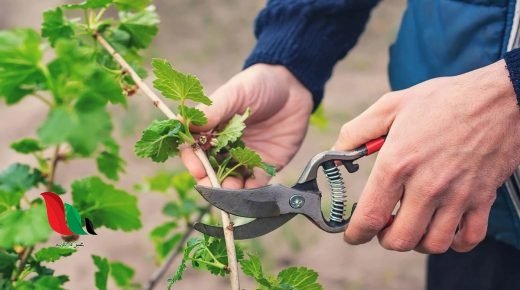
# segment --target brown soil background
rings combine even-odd
[[[211,92],[240,70],[244,60],[254,43],[252,28],[254,18],[265,1],[221,0],[208,1],[196,0],[155,0],[161,19],[160,32],[147,56],[167,58],[182,70],[197,74],[204,84],[207,92]],[[328,289],[360,290],[365,289],[423,289],[426,256],[415,253],[399,253],[386,251],[375,241],[357,247],[345,245],[340,235],[325,234],[304,219],[299,217],[284,228],[258,240],[264,250],[262,258],[265,265],[272,272],[290,265],[308,266],[320,273],[319,281]],[[289,184],[294,181],[309,158],[313,155],[330,147],[341,125],[361,112],[389,89],[386,73],[389,46],[394,39],[405,4],[405,0],[387,0],[377,7],[360,42],[344,61],[338,64],[333,77],[327,85],[324,107],[330,122],[326,130],[310,129],[306,140],[296,158],[274,180]],[[65,285],[70,289],[94,289],[93,280],[94,269],[90,255],[95,254],[122,261],[136,268],[136,280],[144,285],[155,268],[152,245],[147,237],[150,229],[165,220],[160,209],[168,197],[152,193],[137,193],[142,214],[143,229],[126,234],[101,230],[98,237],[83,238],[84,246],[73,256],[52,264],[58,273],[70,275],[71,281]],[[117,186],[133,191],[133,185],[160,169],[173,170],[182,168],[180,162],[174,159],[161,166],[135,157],[132,148],[141,131],[151,119],[160,116],[143,97],[134,96],[127,110],[114,108],[116,136],[122,142],[123,156],[127,161],[126,173]],[[46,117],[46,108],[34,99],[28,98],[12,108],[0,103],[0,168],[4,168],[13,162],[33,162],[30,158],[15,154],[8,146],[12,140],[34,135],[38,125]],[[39,27],[43,11],[56,5],[60,1],[50,0],[0,0],[0,29],[19,27]],[[213,277],[195,270],[188,270],[184,280],[175,285],[174,289],[228,289],[227,278]],[[74,179],[96,174],[94,162],[78,160],[64,164],[58,170],[58,182],[67,185]],[[350,194],[360,192],[370,171],[372,160],[362,161],[360,172],[346,179]],[[243,289],[254,289],[252,282],[243,277]],[[166,276],[156,289],[166,289]],[[54,235],[48,243],[53,244],[60,240]],[[173,273],[179,261],[168,272]],[[109,289],[115,289],[112,283]]]

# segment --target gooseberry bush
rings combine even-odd
[[[52,233],[42,198],[29,192],[52,192],[62,195],[69,194],[77,213],[67,214],[67,221],[72,218],[85,227],[84,216],[97,228],[123,232],[135,231],[142,227],[136,196],[118,187],[117,182],[125,170],[126,161],[119,151],[120,146],[113,136],[114,123],[108,109],[112,106],[126,107],[130,96],[138,94],[150,97],[153,105],[166,114],[167,119],[153,121],[144,131],[134,147],[137,156],[161,163],[178,154],[180,144],[187,144],[207,158],[210,170],[219,182],[230,175],[251,175],[257,166],[273,176],[276,169],[262,161],[259,155],[244,144],[241,140],[249,110],[235,116],[226,124],[212,131],[194,134],[190,130],[191,126],[204,125],[208,120],[197,104],[211,105],[211,99],[206,96],[200,82],[195,76],[178,71],[166,60],[157,58],[151,61],[154,77],[153,86],[171,103],[167,106],[142,80],[147,74],[143,53],[158,32],[159,18],[150,0],[87,0],[81,3],[62,5],[44,13],[41,31],[30,29],[15,29],[0,31],[0,97],[10,106],[19,104],[24,98],[34,98],[42,102],[48,110],[46,119],[38,125],[35,136],[15,140],[10,147],[18,153],[32,156],[35,160],[30,164],[14,163],[1,169],[0,176],[0,289],[66,289],[67,275],[55,273],[51,264],[58,259],[72,259],[78,250],[76,242],[52,246],[47,243]],[[136,191],[165,193],[172,198],[162,207],[167,222],[155,226],[148,236],[155,247],[155,257],[158,268],[145,286],[134,281],[135,270],[124,263],[93,254],[92,262],[96,270],[93,285],[85,288],[107,289],[112,284],[121,289],[153,289],[161,279],[167,279],[171,288],[179,280],[188,266],[221,276],[236,275],[231,281],[231,288],[238,289],[238,275],[232,265],[239,263],[242,273],[256,281],[258,289],[310,290],[321,289],[316,272],[303,267],[290,267],[274,275],[265,274],[258,256],[244,244],[236,245],[226,240],[204,236],[192,237],[192,224],[203,219],[218,223],[206,204],[199,202],[193,189],[195,182],[187,173],[159,172],[136,186]],[[96,163],[98,172],[90,176],[80,176],[67,187],[55,181],[62,163],[79,159],[89,159]],[[80,235],[62,236],[65,242],[82,240]],[[169,267],[178,256],[180,260],[176,271],[168,272]],[[176,114],[169,107],[175,108]]]

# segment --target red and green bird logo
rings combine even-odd
[[[77,209],[68,203],[64,203],[58,195],[52,192],[45,192],[41,194],[45,202],[48,220],[50,226],[55,232],[65,236],[80,235],[98,235],[95,231],[91,220],[85,217],[85,223],[86,233],[83,228],[80,215]]]

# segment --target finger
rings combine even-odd
[[[180,156],[181,160],[190,173],[196,180],[200,180],[207,176],[206,172],[203,166],[203,165],[199,159],[195,154],[190,146],[182,146],[181,150],[180,151]]]
[[[393,92],[385,95],[370,107],[357,117],[342,126],[339,136],[333,148],[340,151],[347,150],[351,150],[369,141],[387,134],[395,118],[400,100],[400,93]]]
[[[224,179],[222,183],[222,188],[231,189],[241,189],[244,187],[244,183],[243,178],[239,177],[228,177]]]
[[[490,209],[485,209],[481,208],[479,209],[471,210],[464,214],[461,222],[459,230],[456,235],[451,246],[452,249],[458,252],[467,252],[471,250],[481,242],[485,237],[487,231],[488,219]]]
[[[387,166],[388,162],[385,161],[384,148],[375,164],[374,168],[361,195],[355,211],[349,224],[345,232],[344,239],[347,243],[356,245],[368,242],[379,232],[384,228],[391,217],[393,209],[395,208],[401,197],[404,189],[402,181],[398,174],[391,166]]]
[[[212,187],[212,185],[210,179],[207,177],[205,177],[197,181],[197,184],[201,186],[208,187]]]
[[[208,119],[208,121],[205,125],[199,126],[192,126],[192,131],[199,132],[207,131],[230,119],[234,115],[238,113],[242,114],[245,110],[247,106],[244,102],[239,85],[233,84],[228,82],[216,90],[210,97],[213,103],[209,106],[203,104],[197,107],[204,112]]]
[[[432,183],[431,178],[431,172],[420,171],[410,176],[407,180],[405,188],[398,212],[393,223],[380,234],[379,239],[381,246],[390,250],[401,251],[409,251],[417,247],[426,232],[428,227],[432,220],[433,215],[440,202],[435,200],[436,193],[445,189],[442,187],[424,186]]]
[[[429,226],[426,233],[419,244],[415,249],[417,252],[428,254],[439,254],[447,251],[452,243],[458,226],[462,217],[462,209],[443,207],[437,210],[434,214],[432,221]]]
[[[271,178],[263,169],[259,168],[254,168],[253,173],[254,171],[254,175],[247,179],[245,183],[245,188],[251,189],[252,188],[256,188],[267,185],[267,184]]]

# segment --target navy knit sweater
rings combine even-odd
[[[319,105],[323,97],[325,83],[330,77],[334,66],[356,43],[368,20],[370,12],[380,0],[321,0],[317,1],[309,0],[270,0],[266,6],[256,18],[255,33],[258,42],[245,63],[246,68],[256,63],[279,64],[288,68],[312,93],[315,107]],[[511,79],[520,104],[520,49],[516,49],[504,55],[510,74]]]

